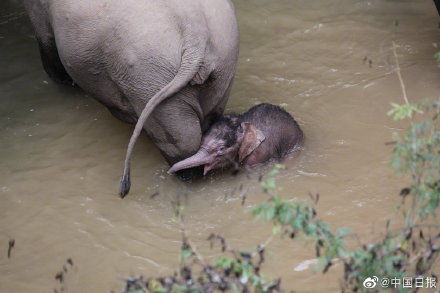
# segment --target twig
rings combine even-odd
[[[252,254],[252,258],[256,256],[259,252],[259,250],[264,249],[273,241],[275,235],[273,232],[266,240],[263,244],[259,245],[258,249],[254,252]]]
[[[198,253],[196,246],[192,242],[188,236],[186,232],[185,224],[183,218],[182,214],[178,215],[178,220],[182,236],[183,243],[187,243],[194,254],[196,258],[201,264],[205,264],[204,259],[201,254]]]
[[[11,253],[12,249],[15,245],[15,239],[10,239],[9,242],[8,250],[7,255],[9,259],[11,257]]]
[[[406,104],[408,105],[410,104],[408,99],[407,96],[405,85],[403,79],[401,75],[400,65],[398,61],[398,58],[396,50],[396,45],[394,41],[392,41],[393,47],[393,53],[395,58],[396,64],[396,72],[398,76],[400,83],[404,99]]]
[[[195,245],[190,239],[187,235],[184,223],[182,219],[179,222],[183,240],[185,244],[185,242],[189,245],[191,250],[194,254],[196,258],[201,264],[205,264],[204,258],[203,257],[198,251]]]
[[[176,219],[179,225],[181,231],[183,244],[184,243],[188,244],[191,250],[194,254],[196,258],[200,263],[204,265],[205,264],[204,259],[201,254],[199,254],[196,247],[191,241],[188,236],[186,232],[186,228],[183,214],[181,209],[182,207],[180,203],[180,194],[177,195],[177,201],[173,204],[175,204],[175,207]]]

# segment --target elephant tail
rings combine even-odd
[[[130,177],[130,159],[136,142],[147,119],[154,110],[161,102],[177,93],[191,81],[191,84],[203,82],[205,81],[200,79],[200,72],[203,62],[203,56],[195,56],[189,52],[188,48],[187,50],[183,52],[181,66],[173,79],[153,96],[147,103],[141,113],[129,142],[126,154],[124,166],[124,171],[120,183],[119,195],[122,199],[129,192],[131,184]]]

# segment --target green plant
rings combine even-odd
[[[401,195],[405,198],[408,196],[412,197],[413,202],[408,213],[406,213],[406,224],[411,226],[413,222],[417,222],[416,211],[420,217],[424,218],[429,215],[434,216],[440,202],[440,130],[439,126],[440,114],[440,101],[411,106],[420,110],[417,112],[428,118],[418,122],[413,122],[404,137],[398,139],[398,143],[393,151],[392,162],[392,166],[398,171],[405,174],[409,174],[411,178],[411,182],[410,186],[402,190]],[[402,113],[405,105],[395,107],[396,111],[391,114],[396,118]],[[413,118],[412,114],[409,118]]]
[[[272,280],[265,277],[261,272],[261,268],[265,261],[265,245],[258,245],[254,252],[233,249],[228,246],[224,237],[218,234],[211,234],[207,239],[211,244],[211,248],[219,242],[222,255],[211,263],[206,262],[189,239],[186,233],[183,215],[182,216],[183,208],[180,204],[180,199],[175,204],[176,221],[180,224],[182,233],[182,241],[179,271],[170,276],[144,279],[142,276],[135,278],[127,278],[123,293],[166,292],[214,292],[223,291],[246,292],[250,291],[255,292],[269,292],[280,291],[280,279]]]
[[[322,267],[325,273],[332,264],[335,257],[346,257],[346,253],[344,237],[352,234],[350,230],[345,228],[338,228],[334,234],[326,223],[316,218],[317,214],[315,208],[311,205],[307,203],[294,201],[288,201],[284,200],[278,196],[275,196],[253,209],[253,214],[259,219],[273,224],[275,229],[272,231],[282,231],[282,235],[294,239],[297,235],[302,234],[315,242],[315,250],[321,267]]]

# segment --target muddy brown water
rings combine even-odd
[[[250,179],[243,173],[233,178],[228,172],[210,175],[196,183],[186,184],[166,174],[167,164],[145,136],[136,148],[133,164],[133,188],[124,201],[116,197],[126,146],[133,128],[112,117],[105,108],[82,92],[54,84],[43,71],[32,30],[21,6],[10,0],[2,0],[0,6],[0,292],[50,292],[60,287],[54,277],[70,256],[75,265],[65,276],[65,287],[68,292],[100,292],[119,291],[122,285],[121,277],[141,274],[154,276],[171,273],[178,267],[180,235],[170,202],[179,194],[188,194],[184,201],[188,234],[208,260],[219,253],[210,249],[206,238],[213,232],[223,234],[230,245],[239,248],[251,248],[270,236],[270,226],[256,224],[247,210],[266,199],[255,179],[265,169],[253,171]],[[395,176],[390,167],[390,146],[385,145],[394,131],[401,132],[406,126],[385,116],[391,102],[403,102],[390,44],[395,38],[409,96],[412,101],[438,96],[440,89],[440,70],[436,66],[433,56],[440,49],[439,18],[432,1],[351,0],[325,1],[244,0],[235,2],[241,35],[241,48],[238,70],[227,110],[241,112],[262,101],[282,105],[298,120],[307,138],[301,156],[284,161],[288,169],[276,177],[284,198],[308,199],[308,192],[320,193],[319,215],[333,226],[349,227],[359,234],[362,242],[370,243],[382,235],[387,219],[400,219],[394,207],[399,203],[398,190],[405,185],[405,178]],[[265,272],[269,277],[281,276],[284,287],[301,292],[325,292],[338,291],[342,268],[337,265],[326,275],[313,274],[306,264],[314,258],[314,252],[306,241],[285,241],[272,242]],[[249,193],[243,209],[238,187],[242,184]],[[13,238],[15,242],[11,258],[7,259],[7,242]]]

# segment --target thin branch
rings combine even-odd
[[[398,76],[400,82],[401,88],[405,102],[408,106],[410,104],[407,95],[405,85],[403,79],[401,75],[400,65],[399,63],[397,54],[396,49],[396,45],[394,41],[392,41],[393,47],[393,53],[395,58],[396,64],[396,72]]]
[[[196,247],[189,238],[186,231],[186,227],[183,214],[182,213],[182,207],[180,203],[180,193],[179,195],[178,193],[176,202],[172,202],[173,206],[174,205],[176,220],[179,225],[180,230],[182,235],[182,242],[188,244],[196,259],[197,260],[203,265],[205,264],[204,259],[201,254],[199,254]]]
[[[191,241],[186,232],[185,225],[183,220],[180,216],[179,218],[180,230],[181,230],[182,236],[183,241],[187,243],[190,247],[191,250],[194,254],[196,258],[201,264],[205,264],[204,258],[203,257],[198,251],[194,243]]]
[[[256,256],[259,252],[261,249],[265,249],[273,240],[275,235],[273,232],[266,240],[263,244],[259,245],[259,246],[256,251],[252,253],[252,258]]]

